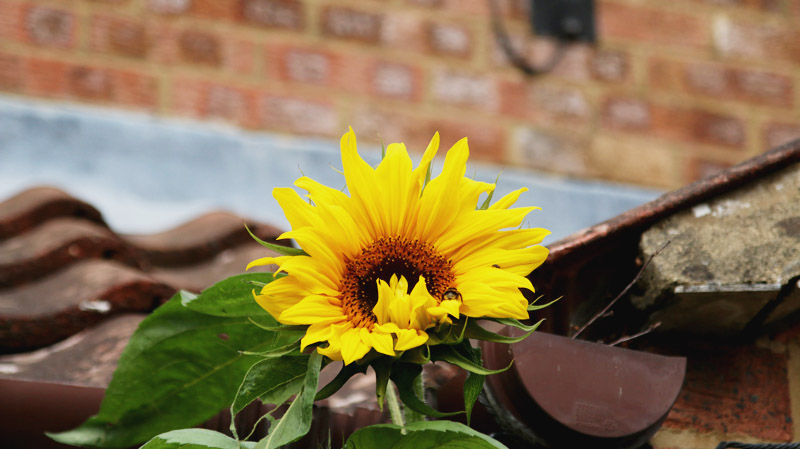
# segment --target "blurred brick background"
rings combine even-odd
[[[800,135],[800,110],[796,85],[800,71],[800,0],[675,0],[668,2],[633,0],[597,0],[599,45],[572,47],[552,74],[528,79],[508,64],[492,36],[488,0],[293,1],[289,0],[0,0],[0,93],[107,105],[171,116],[224,121],[247,129],[336,138],[351,124],[363,140],[405,141],[419,152],[436,129],[442,132],[446,145],[468,134],[475,159],[568,174],[672,189],[742,160]],[[554,50],[552,42],[531,36],[525,0],[501,0],[506,24],[519,51],[533,61],[544,62]]]

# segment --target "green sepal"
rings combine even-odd
[[[536,330],[543,321],[543,319],[532,326],[532,328],[524,334],[516,337],[506,336],[491,332],[481,327],[474,321],[469,323],[465,332],[465,337],[469,339],[474,339],[499,343],[509,344],[516,343],[523,340]]]
[[[549,306],[555,303],[561,299],[563,297],[559,297],[548,303],[543,305],[536,305],[536,302],[544,296],[540,296],[528,305],[527,310],[528,312],[539,310]]]
[[[434,409],[424,402],[414,394],[414,383],[416,378],[420,376],[422,368],[419,364],[398,363],[391,372],[390,377],[393,382],[397,385],[400,398],[405,406],[418,413],[429,416],[440,418],[457,415],[463,413],[463,411],[445,413]]]
[[[317,401],[328,398],[335,393],[353,376],[359,373],[363,374],[366,372],[368,365],[361,365],[354,363],[347,365],[343,365],[336,377],[318,391],[315,397],[315,401]]]
[[[247,231],[253,239],[263,246],[279,254],[286,256],[293,256],[308,255],[304,250],[288,247],[267,242],[257,237],[253,233],[245,223],[244,225]]]
[[[496,322],[500,324],[517,328],[527,332],[531,331],[536,329],[543,320],[542,320],[532,325],[526,325],[515,319],[511,318],[482,318],[484,319]]]
[[[430,360],[430,350],[429,345],[425,344],[420,346],[404,351],[399,360],[403,362],[409,363],[413,363],[421,365],[428,363]]]
[[[383,411],[384,400],[392,368],[392,362],[393,360],[387,357],[382,357],[375,360],[371,363],[376,375],[376,396],[380,410]]]
[[[476,363],[470,358],[459,352],[459,346],[453,346],[441,345],[432,348],[431,355],[431,359],[435,361],[444,361],[462,368],[470,372],[483,375],[487,375],[496,374],[505,371],[510,368],[513,361],[505,368],[494,370],[486,368]],[[473,350],[468,341],[464,341],[461,345],[469,346],[469,349],[461,348],[464,352]]]
[[[429,339],[427,343],[432,346],[445,344],[448,345],[458,344],[462,342],[464,338],[464,334],[468,320],[468,317],[464,316],[453,324],[442,324],[436,332],[429,333]]]
[[[495,189],[494,189],[488,193],[486,198],[479,208],[477,209],[480,210],[487,210],[490,205]],[[497,174],[497,176],[494,183],[496,187],[496,185],[502,173],[503,172]]]

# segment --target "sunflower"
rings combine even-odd
[[[256,259],[247,266],[277,264],[280,272],[288,273],[263,287],[255,297],[258,304],[284,325],[308,325],[301,347],[319,343],[318,352],[348,365],[373,351],[390,356],[428,343],[428,333],[443,325],[471,317],[528,319],[527,302],[520,289],[534,290],[526,276],[546,259],[549,250],[537,244],[550,232],[540,228],[524,229],[518,228],[533,207],[511,208],[525,188],[510,193],[486,208],[476,208],[480,196],[494,191],[495,185],[464,177],[469,152],[466,137],[455,144],[447,153],[441,173],[429,181],[429,167],[440,142],[436,133],[415,169],[403,143],[389,145],[379,166],[374,169],[357,154],[355,133],[351,130],[341,138],[342,167],[349,195],[302,176],[294,184],[308,193],[306,200],[291,188],[274,188],[273,193],[292,227],[279,238],[293,238],[306,254]]]

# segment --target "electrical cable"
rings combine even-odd
[[[488,0],[490,4],[492,26],[495,38],[511,64],[527,75],[532,76],[543,74],[551,71],[562,59],[566,52],[566,47],[562,42],[557,42],[555,50],[549,61],[541,66],[536,67],[518,52],[514,49],[503,21],[498,2],[500,0]]]

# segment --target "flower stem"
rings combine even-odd
[[[423,377],[424,373],[420,373],[420,375],[414,380],[413,385],[413,394],[423,402],[426,402],[425,398],[424,387],[424,381]],[[407,407],[404,407],[404,413],[406,422],[409,423],[423,421],[425,420],[425,416]]]
[[[386,391],[386,398],[392,422],[396,425],[403,427],[405,427],[404,417],[400,407],[400,403],[396,392],[395,391],[395,386],[390,383]]]

